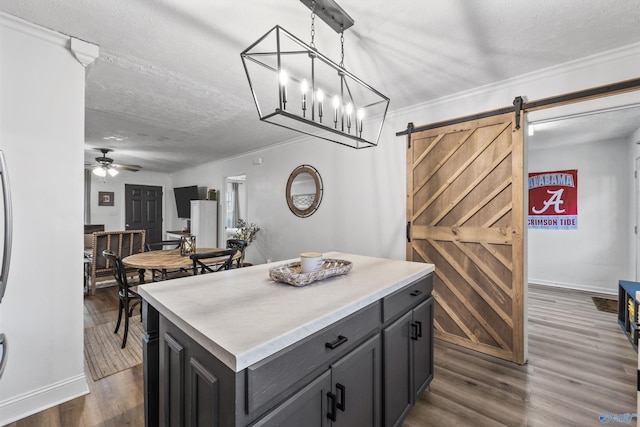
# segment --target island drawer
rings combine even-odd
[[[409,309],[430,296],[433,289],[433,275],[430,274],[408,285],[382,299],[383,321],[385,323],[398,315],[406,313]]]
[[[275,399],[280,399],[286,397],[285,393],[291,393],[295,391],[298,385],[305,385],[300,381],[321,367],[326,367],[355,347],[360,341],[368,336],[379,327],[381,314],[380,307],[380,302],[375,302],[320,331],[304,340],[289,347],[246,369],[246,376],[247,410],[250,415],[265,404]]]

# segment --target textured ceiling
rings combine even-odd
[[[298,137],[297,133],[260,122],[249,90],[239,53],[278,23],[307,43],[310,39],[310,11],[298,0],[109,0],[1,0],[1,11],[100,46],[100,58],[89,67],[86,85],[86,158],[91,162],[99,153],[91,148],[104,147],[115,149],[111,156],[119,163],[142,165],[145,170],[171,172],[199,163],[225,158]],[[640,2],[629,0],[532,0],[528,1],[496,0],[471,1],[461,0],[368,0],[339,0],[340,5],[356,22],[345,34],[345,67],[391,98],[391,111],[640,41]],[[339,36],[321,21],[316,23],[316,44],[319,50],[339,62]]]

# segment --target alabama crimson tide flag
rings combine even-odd
[[[528,227],[532,229],[577,229],[578,216],[577,170],[561,170],[563,171],[541,172],[529,173],[528,182],[529,210]]]

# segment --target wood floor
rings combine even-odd
[[[144,408],[143,375],[142,364],[94,382],[85,365],[85,371],[90,394],[41,412],[7,426],[11,427],[84,427],[99,426],[110,427],[133,426],[144,426]],[[95,296],[85,297],[84,312],[85,328],[117,320],[118,306],[117,287],[97,288]]]
[[[597,311],[589,293],[530,285],[528,301],[529,363],[521,366],[439,341],[435,344],[435,376],[429,391],[425,392],[404,423],[402,427],[450,426],[600,426],[599,415],[604,412],[619,414],[636,413],[636,381],[637,355],[618,325],[616,314]],[[142,368],[138,366],[95,382],[87,375],[91,393],[9,425],[13,427],[50,426],[144,426]],[[90,326],[114,320],[117,314],[117,299],[113,288],[98,289],[97,295],[85,298],[85,325]]]
[[[599,420],[600,413],[623,414],[636,412],[636,384],[637,354],[617,323],[617,315],[597,311],[589,293],[530,285],[528,297],[528,315],[529,359],[526,365],[521,366],[438,341],[435,347],[435,375],[429,391],[425,393],[404,423],[403,427],[434,426],[592,426],[603,425]]]

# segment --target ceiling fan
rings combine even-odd
[[[102,156],[97,157],[95,158],[96,164],[93,169],[94,174],[100,177],[105,177],[108,173],[111,177],[116,176],[119,172],[119,170],[125,170],[135,172],[139,171],[141,168],[141,166],[135,165],[126,165],[114,164],[112,158],[106,157],[107,153],[114,151],[106,148],[98,148],[97,150],[102,152]]]

